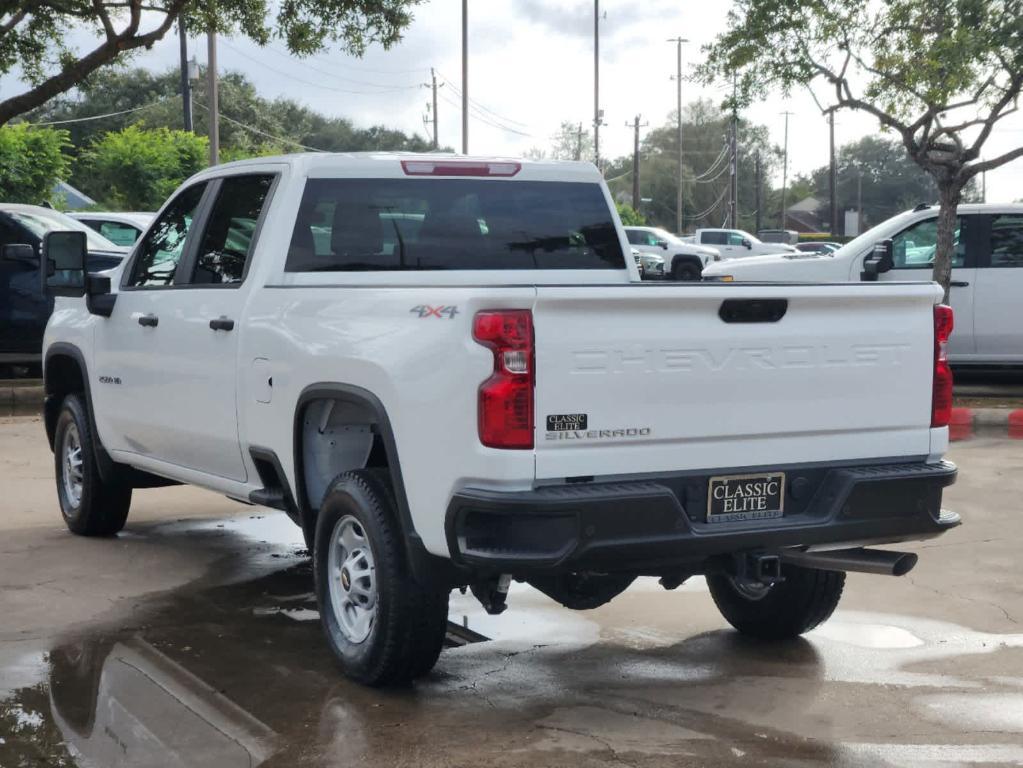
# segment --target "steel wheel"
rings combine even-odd
[[[735,591],[746,599],[755,601],[763,599],[771,590],[774,585],[728,576],[729,580]]]
[[[375,566],[371,547],[364,529],[357,519],[350,515],[345,515],[335,524],[329,543],[328,575],[331,607],[345,639],[354,644],[363,643],[372,632],[377,610],[377,588]]]
[[[78,507],[81,503],[84,480],[81,439],[76,425],[72,423],[66,427],[61,448],[62,472],[62,481],[68,502],[74,507]]]

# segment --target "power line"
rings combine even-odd
[[[429,72],[429,67],[424,67],[398,70],[370,68],[359,66],[355,66],[349,63],[345,63],[340,65],[357,71],[365,72],[371,74],[382,74],[386,75],[405,74]],[[328,57],[324,55],[310,55],[304,58],[316,61],[320,61],[329,62],[335,65],[338,63],[336,59]],[[291,55],[283,52],[280,53],[291,57]],[[267,48],[274,48],[268,45]]]
[[[532,137],[533,134],[515,129],[510,127],[496,122],[470,110],[470,116],[481,122],[505,131],[526,137]],[[461,106],[440,94],[440,99],[446,103],[460,110]]]
[[[707,209],[699,214],[691,215],[687,215],[686,218],[690,220],[699,220],[711,214],[722,202],[729,189],[728,187],[725,187],[714,203]]]
[[[492,117],[499,120],[524,127],[529,127],[528,124],[500,114],[490,109],[476,100],[469,98],[470,104],[483,112],[487,113]],[[461,96],[461,91],[455,83],[438,70],[438,73],[441,77],[457,95]]]
[[[299,147],[306,150],[316,152],[325,152],[325,150],[305,145],[297,141],[266,132],[225,115],[221,112],[218,117],[253,133],[284,143]],[[199,102],[194,103],[208,113],[209,110],[207,106]]]
[[[340,75],[335,72],[320,68],[312,65],[302,59],[284,53],[271,46],[268,45],[263,48],[269,51],[280,57],[320,74],[342,81],[374,88],[389,89],[411,89],[417,87],[416,85],[401,85],[378,83],[350,78]],[[236,51],[239,49],[231,48]]]
[[[292,80],[313,87],[351,95],[378,95],[407,90],[418,89],[419,85],[401,86],[396,86],[374,91],[364,91],[342,88],[306,80],[289,73],[283,73],[279,70],[229,44],[225,41],[221,41],[222,44],[239,55],[279,75],[283,75]]]
[[[109,118],[141,111],[179,97],[175,95],[173,96],[164,98],[139,107],[108,113],[78,118],[54,121],[27,123],[30,125],[37,126],[51,126],[77,123]]]

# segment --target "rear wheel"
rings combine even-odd
[[[440,653],[446,632],[449,590],[424,587],[414,580],[408,566],[395,500],[386,474],[369,469],[342,473],[331,484],[317,516],[314,553],[317,598],[323,627],[330,647],[346,676],[367,685],[378,686],[407,682],[430,672]]]
[[[707,575],[707,582],[713,599],[724,618],[740,633],[764,640],[777,640],[795,637],[811,630],[828,619],[838,604],[844,587],[845,573],[805,568],[784,564],[782,568],[783,581],[768,585],[744,582],[725,574]]]
[[[73,533],[89,536],[113,535],[123,528],[130,508],[132,489],[130,485],[114,480],[104,481],[99,472],[96,460],[96,446],[85,404],[79,394],[69,394],[64,400],[57,420],[54,443],[55,473],[59,502],[66,525]]]
[[[691,282],[700,280],[701,270],[692,262],[686,261],[677,263],[673,266],[672,276],[675,281]]]

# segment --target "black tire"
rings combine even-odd
[[[680,261],[675,264],[672,270],[672,279],[676,281],[687,282],[694,282],[700,280],[702,269],[693,262],[689,261]]]
[[[842,594],[846,573],[805,568],[784,564],[781,571],[786,580],[772,585],[757,599],[741,592],[730,576],[723,574],[708,574],[707,581],[711,595],[723,617],[740,633],[762,640],[779,640],[793,638],[811,630],[828,619],[836,608]]]
[[[386,470],[358,470],[342,473],[332,481],[317,516],[314,555],[316,590],[322,625],[330,648],[346,676],[365,685],[379,686],[405,683],[429,673],[438,659],[446,634],[449,590],[424,587],[415,580],[409,570],[396,504]],[[344,577],[345,573],[360,573],[339,568],[337,577],[332,577],[331,550],[336,549],[335,559],[340,560],[347,550],[337,545],[336,540],[345,525],[364,542],[351,549],[359,558],[368,543],[373,576],[374,612],[366,637],[359,637],[346,622],[351,622],[348,611],[334,607],[344,605],[345,584],[373,584],[360,575]],[[360,608],[353,597],[348,603],[354,614]],[[333,597],[331,579],[337,580]]]
[[[62,514],[68,529],[75,534],[87,536],[108,536],[118,533],[124,526],[130,509],[132,486],[123,482],[106,482],[100,476],[96,460],[96,445],[86,406],[80,394],[69,394],[64,399],[57,419],[54,442],[55,474],[58,496]],[[81,481],[64,482],[70,468],[66,457],[72,440],[77,444],[77,472]],[[77,499],[69,486],[78,487]]]

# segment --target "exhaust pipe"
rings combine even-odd
[[[862,572],[882,575],[901,576],[910,572],[916,565],[918,558],[916,554],[911,553],[859,548],[818,552],[806,552],[794,550],[781,550],[780,555],[782,561],[797,566],[825,570]]]

